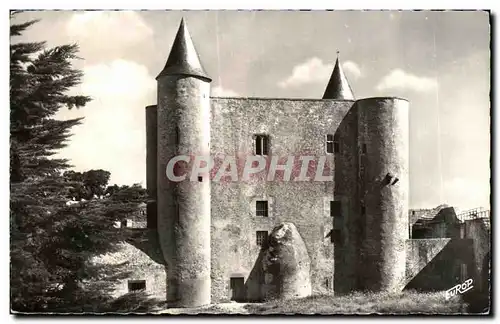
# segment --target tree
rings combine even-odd
[[[81,173],[82,172],[68,171],[64,172],[63,176],[68,179],[68,181],[75,181],[75,188],[70,191],[71,198],[73,198],[78,201],[82,199],[89,200],[95,197],[95,196],[99,197],[105,195],[110,176],[110,172],[99,169],[100,170],[92,170]]]
[[[83,73],[72,66],[72,61],[77,59],[78,46],[74,44],[46,48],[45,42],[12,42],[20,35],[38,21],[11,24],[10,69],[10,177],[11,285],[11,306],[13,310],[26,312],[55,311],[77,305],[88,298],[88,292],[83,289],[81,283],[95,275],[97,270],[88,268],[87,261],[93,255],[113,250],[116,243],[125,238],[113,226],[115,221],[123,220],[127,215],[136,210],[138,205],[145,197],[144,189],[137,187],[119,188],[104,199],[92,199],[105,193],[110,174],[103,170],[92,170],[81,174],[70,170],[69,160],[52,158],[56,152],[67,145],[71,128],[81,123],[83,118],[60,121],[53,117],[59,110],[84,107],[91,99],[86,95],[67,95],[68,91],[80,83]],[[71,197],[88,199],[72,205],[67,204]],[[12,11],[11,18],[18,13]],[[122,192],[132,188],[131,192]]]
[[[33,305],[43,306],[42,296],[50,296],[53,289],[57,289],[57,273],[51,273],[46,266],[39,250],[43,241],[48,239],[47,222],[65,203],[68,188],[56,178],[58,171],[68,167],[67,161],[62,159],[50,159],[54,151],[63,147],[72,127],[80,123],[81,119],[58,121],[53,118],[54,114],[63,107],[71,108],[84,106],[91,98],[84,96],[69,96],[64,94],[80,82],[82,73],[71,68],[70,61],[76,58],[78,48],[75,44],[46,49],[43,41],[29,43],[10,43],[10,155],[11,201],[10,205],[11,229],[11,299],[13,308],[28,309]],[[37,21],[11,25],[11,38],[18,36]],[[13,11],[10,16],[17,15]]]

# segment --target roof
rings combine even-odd
[[[339,62],[338,56],[331,76],[322,99],[334,99],[351,100],[355,100],[352,90],[345,75],[341,66]]]
[[[182,19],[164,69],[161,72],[156,79],[166,75],[181,75],[197,77],[201,78],[208,82],[212,80],[206,73],[199,59],[197,52],[193,43],[185,22],[184,19]]]
[[[439,214],[443,209],[450,208],[450,206],[444,204],[436,207],[432,209],[414,210],[410,211],[410,220],[411,224],[427,222],[433,221]]]

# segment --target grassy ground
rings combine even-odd
[[[343,296],[335,296],[327,295],[313,296],[297,300],[281,301],[276,301],[258,305],[247,304],[245,307],[250,313],[267,314],[372,314],[376,313],[381,314],[446,314],[463,313],[465,310],[465,306],[460,297],[450,300],[445,299],[444,293],[425,293],[404,292],[397,294],[356,293]]]
[[[449,314],[466,313],[465,304],[459,296],[449,300],[445,299],[444,293],[427,293],[403,292],[398,294],[356,293],[344,296],[322,295],[293,300],[279,301],[273,301],[265,303],[227,303],[192,309],[167,309],[157,313],[163,314],[257,314],[261,315],[278,314],[393,314]]]

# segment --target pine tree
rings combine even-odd
[[[114,245],[125,238],[113,226],[115,221],[123,219],[137,208],[138,203],[144,200],[144,190],[139,186],[119,188],[103,199],[93,199],[105,194],[110,172],[95,170],[79,174],[69,170],[69,160],[52,158],[56,152],[67,145],[71,129],[82,122],[82,118],[61,121],[53,118],[59,110],[84,107],[91,99],[87,96],[66,94],[81,82],[82,72],[72,67],[72,61],[79,58],[77,44],[56,46],[47,50],[45,42],[15,42],[15,38],[38,21],[11,24],[10,83],[10,168],[11,190],[10,213],[11,248],[11,307],[14,311],[31,312],[57,311],[63,309],[78,309],[89,297],[89,292],[82,288],[81,282],[92,278],[100,269],[90,269],[87,262],[93,255],[113,250]],[[72,199],[89,198],[76,204],[67,204]],[[11,11],[11,18],[18,13]]]
[[[81,119],[58,121],[53,118],[56,112],[63,107],[71,108],[84,106],[91,98],[84,96],[69,96],[64,94],[81,81],[82,73],[71,68],[71,60],[77,58],[78,45],[67,45],[45,50],[45,42],[13,43],[15,38],[38,21],[29,21],[24,23],[11,25],[10,76],[10,147],[11,201],[10,205],[11,229],[11,301],[14,310],[43,310],[50,302],[50,296],[54,290],[58,290],[58,273],[48,268],[40,250],[44,242],[49,240],[48,221],[65,205],[68,188],[58,177],[58,173],[69,166],[67,160],[50,158],[56,150],[64,147],[71,128],[80,123]],[[12,11],[11,17],[18,14]]]

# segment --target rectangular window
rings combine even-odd
[[[129,280],[128,283],[128,290],[129,292],[145,290],[146,288],[146,281],[144,280]]]
[[[203,180],[202,176],[198,176],[198,182],[202,182]]]
[[[268,150],[269,143],[269,139],[267,135],[255,135],[255,154],[258,155],[268,155],[269,149]]]
[[[340,150],[340,144],[338,138],[338,136],[330,134],[327,134],[326,143],[327,154],[328,153],[338,153]]]
[[[361,208],[361,215],[364,216],[366,215],[366,210],[365,206],[362,205]]]
[[[121,220],[121,225],[122,229],[123,227],[127,227],[128,223],[128,221],[127,220],[123,220],[122,222]]]
[[[268,217],[268,201],[256,201],[256,216],[264,217]]]
[[[362,145],[362,153],[365,154],[367,153],[367,146],[364,142]]]
[[[333,217],[340,217],[342,216],[341,209],[341,202],[339,201],[330,201],[330,216]]]
[[[334,136],[328,133],[326,141],[327,153],[333,153],[334,151],[334,146],[333,144]]]
[[[176,221],[179,222],[180,218],[180,208],[178,202],[175,202],[175,214],[176,212],[175,217]]]
[[[268,232],[266,231],[257,231],[256,234],[256,244],[263,247],[267,244],[268,236]]]

